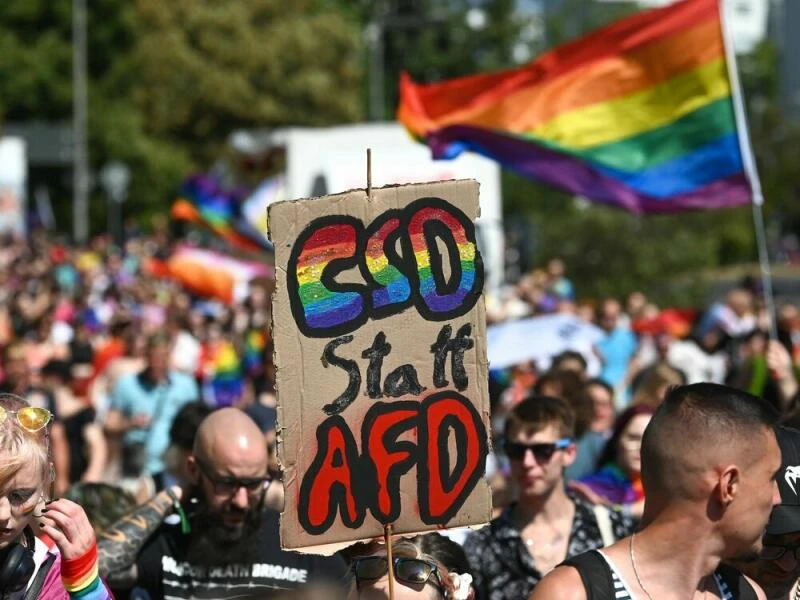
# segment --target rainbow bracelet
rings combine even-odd
[[[97,547],[95,542],[88,551],[78,558],[67,560],[62,559],[61,568],[61,577],[65,590],[69,593],[70,598],[86,600],[104,600],[111,597],[99,576],[97,561]]]

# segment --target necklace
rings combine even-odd
[[[634,552],[634,545],[635,533],[630,537],[629,550],[630,558],[634,574],[637,582],[639,586],[644,592],[648,599],[649,600],[653,600],[653,598],[644,585],[640,577],[636,564]]]
[[[649,600],[654,600],[652,596],[645,587],[638,572],[635,559],[634,546],[635,533],[630,537],[629,550],[630,558],[633,570],[637,583]],[[705,600],[708,592],[707,578],[702,579],[702,587],[704,590],[702,600]],[[794,600],[800,600],[800,595],[796,594]]]
[[[565,536],[559,531],[554,531],[553,537],[549,540],[548,540],[546,546],[553,547],[558,545],[563,541]],[[525,543],[528,547],[532,547],[536,544],[536,540],[532,537],[523,537]],[[542,546],[541,539],[539,545]]]
[[[566,536],[566,531],[571,531],[574,515],[569,515],[568,524],[566,520],[562,523],[560,519],[553,522],[546,523],[547,527],[551,532],[551,536],[545,543],[539,535],[538,543],[536,538],[530,535],[524,535],[523,533],[526,527],[519,528],[520,536],[528,548],[532,548],[535,545],[550,547],[555,547],[562,543]]]

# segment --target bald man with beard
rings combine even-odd
[[[730,387],[705,383],[673,388],[656,411],[645,432],[641,446],[642,482],[646,498],[640,531],[608,547],[572,558],[551,572],[535,589],[531,600],[582,600],[601,598],[624,600],[765,600],[764,592],[751,580],[721,562],[730,559],[751,560],[761,552],[763,534],[773,507],[781,502],[776,480],[782,462],[774,428],[776,416],[773,409],[762,399]]]
[[[340,558],[298,554],[280,550],[279,513],[265,506],[265,495],[270,484],[267,451],[263,435],[249,416],[234,407],[215,411],[203,421],[198,431],[193,451],[186,461],[192,487],[188,490],[168,489],[108,530],[102,537],[99,547],[101,566],[112,572],[110,579],[115,582],[114,572],[129,569],[125,562],[135,565],[134,578],[137,598],[188,598],[219,599],[257,595],[266,599],[282,590],[301,588],[310,583],[333,582],[344,591],[349,587],[347,564]],[[171,512],[171,516],[161,523],[165,515]]]

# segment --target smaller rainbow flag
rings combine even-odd
[[[208,368],[211,373],[207,388],[208,402],[214,406],[220,407],[231,406],[237,403],[243,396],[244,388],[241,363],[238,355],[232,343],[226,340],[220,342],[210,350],[208,358]]]
[[[182,244],[176,248],[171,256],[165,261],[150,260],[143,265],[144,269],[154,276],[171,278],[181,283],[186,289],[199,296],[218,299],[231,306],[242,302],[249,296],[251,283],[258,279],[274,279],[274,270],[272,266],[252,261],[246,261],[219,253]]]
[[[245,372],[252,376],[260,373],[263,363],[263,354],[267,345],[267,336],[265,332],[259,329],[252,329],[245,335],[245,343],[243,360],[243,364]]]
[[[744,167],[718,0],[686,0],[629,17],[548,53],[521,68],[422,85],[403,74],[398,118],[414,136],[430,146],[435,158],[453,158],[466,149],[482,154],[521,174],[588,199],[640,213],[663,213],[734,206],[752,201],[752,190]]]
[[[242,202],[246,197],[244,190],[225,190],[213,176],[201,174],[189,178],[183,183],[178,197],[171,210],[171,218],[189,222],[206,227],[237,248],[254,251],[270,250],[271,246],[264,233],[259,232],[242,213]]]

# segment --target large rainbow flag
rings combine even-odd
[[[429,144],[436,158],[453,158],[466,149],[483,154],[524,175],[593,200],[640,213],[663,213],[733,206],[749,202],[753,194],[743,167],[718,0],[685,0],[669,6],[634,15],[556,49],[521,68],[422,85],[403,73],[398,117],[415,137]]]

